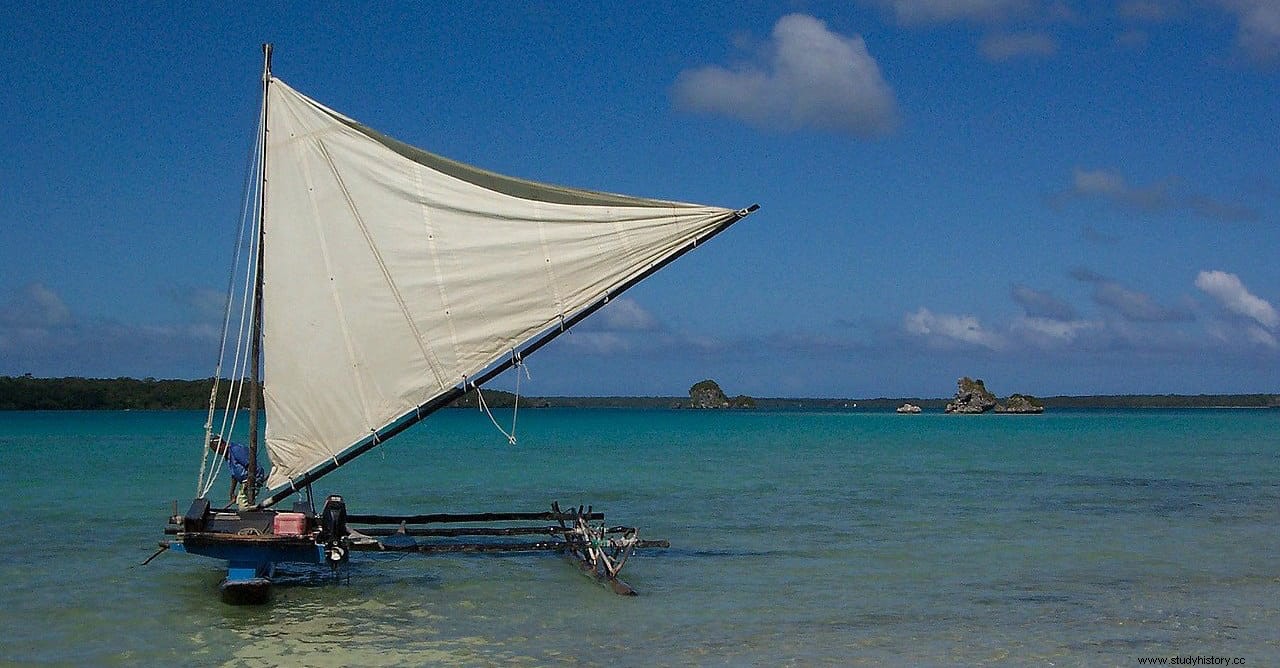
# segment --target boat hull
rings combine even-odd
[[[259,605],[267,603],[270,599],[272,580],[267,577],[256,577],[243,580],[233,580],[231,575],[220,584],[219,589],[223,601],[232,605]]]
[[[206,499],[196,499],[186,515],[173,517],[166,531],[175,537],[167,546],[176,551],[222,560],[227,564],[227,576],[219,587],[224,601],[234,604],[260,604],[269,600],[272,581],[278,564],[326,564],[325,546],[317,542],[317,532],[313,518],[309,513],[282,513],[272,510],[211,510]]]
[[[263,604],[269,601],[272,583],[277,565],[282,563],[311,564],[325,563],[324,547],[308,537],[244,536],[213,533],[189,533],[178,535],[170,548],[178,551],[223,560],[227,563],[227,576],[218,587],[224,602],[235,605]]]
[[[260,564],[293,563],[315,564],[324,563],[324,548],[309,537],[243,536],[212,533],[179,534],[177,542],[181,545],[181,550],[191,554],[226,560],[230,563]]]

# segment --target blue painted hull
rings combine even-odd
[[[229,570],[228,578],[220,584],[219,589],[224,602],[234,605],[257,605],[269,602],[272,582],[269,577],[257,577],[241,580],[233,580]]]
[[[227,576],[220,586],[223,599],[230,604],[261,604],[269,600],[271,583],[277,563],[316,564],[325,563],[324,548],[309,537],[246,536],[214,533],[180,533],[171,546],[173,550],[223,560],[227,563]]]

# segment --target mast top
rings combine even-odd
[[[268,79],[271,74],[271,62],[273,47],[272,43],[263,43],[262,48],[264,56],[264,79]]]

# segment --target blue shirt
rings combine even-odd
[[[242,483],[246,481],[249,462],[249,449],[244,445],[232,442],[227,442],[227,462],[232,478],[236,481]],[[261,484],[265,479],[265,472],[260,464],[257,468],[256,481]]]

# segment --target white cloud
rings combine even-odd
[[[656,317],[632,298],[623,297],[613,300],[561,339],[564,346],[575,349],[579,354],[598,355],[614,355],[629,354],[672,338]]]
[[[43,328],[64,326],[71,323],[71,313],[58,295],[52,290],[40,283],[31,283],[18,290],[6,305],[0,308],[0,324],[18,328]]]
[[[1106,170],[1088,170],[1077,168],[1073,172],[1073,187],[1075,192],[1079,194],[1091,194],[1114,195],[1122,194],[1128,190],[1128,186],[1123,176],[1114,171]]]
[[[1246,330],[1246,337],[1252,342],[1274,348],[1278,346],[1275,336],[1271,333],[1258,326],[1249,326]]]
[[[1220,201],[1203,195],[1188,195],[1183,202],[1188,210],[1204,218],[1227,222],[1252,222],[1261,219],[1261,213],[1249,206],[1237,203]]]
[[[1168,21],[1181,10],[1179,4],[1170,0],[1126,0],[1117,6],[1117,14],[1122,18],[1129,20],[1157,23]]]
[[[47,376],[71,375],[109,377],[123,375],[167,377],[194,377],[212,372],[212,356],[221,330],[206,322],[164,324],[122,323],[105,320],[85,321],[72,312],[55,291],[39,283],[33,283],[17,291],[0,309],[0,374],[32,373]]]
[[[1222,344],[1221,348],[1224,350],[1239,346],[1242,341],[1249,344],[1258,345],[1274,350],[1280,348],[1275,335],[1257,324],[1252,323],[1244,324],[1237,322],[1218,320],[1207,323],[1206,331],[1211,338]]]
[[[1129,320],[1148,322],[1169,322],[1190,320],[1190,316],[1185,312],[1160,305],[1149,295],[1126,288],[1114,282],[1106,282],[1095,285],[1094,299],[1097,303],[1113,310]]]
[[[1035,318],[1045,318],[1058,321],[1070,321],[1076,317],[1074,309],[1068,304],[1062,301],[1049,292],[1040,291],[1021,285],[1015,285],[1012,289],[1012,297],[1024,310],[1028,316]]]
[[[1014,321],[1010,328],[1012,332],[1021,334],[1023,338],[1042,346],[1054,346],[1070,344],[1078,338],[1082,333],[1101,329],[1103,325],[1098,322],[1079,320],[1059,320],[1051,318],[1037,317],[1023,317]]]
[[[1233,223],[1253,222],[1262,217],[1258,211],[1241,203],[1222,201],[1209,196],[1176,187],[1178,182],[1172,178],[1144,187],[1130,185],[1125,177],[1115,170],[1074,168],[1071,183],[1066,192],[1054,197],[1060,205],[1064,200],[1084,198],[1102,200],[1122,209],[1143,211],[1149,213],[1186,212],[1214,221]]]
[[[71,375],[93,377],[114,377],[124,375],[139,377],[201,377],[213,372],[212,352],[216,352],[219,332],[209,325],[197,324],[145,325],[98,321],[90,323],[40,328],[0,328],[0,374],[29,372],[43,376]]]
[[[991,22],[1003,20],[1026,12],[1036,4],[1030,0],[875,0],[875,4],[891,10],[899,22],[906,24],[939,23],[964,20]]]
[[[634,347],[631,341],[617,333],[606,331],[594,331],[572,330],[568,336],[561,337],[562,345],[576,350],[584,354],[601,355],[611,355],[627,353],[632,351]]]
[[[1169,208],[1172,202],[1168,182],[1141,188],[1130,186],[1125,177],[1116,171],[1103,169],[1091,170],[1077,168],[1073,171],[1072,194],[1084,197],[1094,196],[1100,197],[1122,206],[1148,211],[1157,211]]]
[[[1119,315],[1127,321],[1136,322],[1179,322],[1193,320],[1192,315],[1186,311],[1160,305],[1150,295],[1127,288],[1117,282],[1085,269],[1078,269],[1071,272],[1071,277],[1094,286],[1092,298],[1095,303]]]
[[[1249,318],[1270,330],[1276,330],[1280,325],[1280,315],[1270,303],[1252,294],[1236,275],[1217,270],[1199,272],[1195,281],[1196,287],[1215,299],[1224,309],[1234,314]],[[1275,338],[1270,338],[1273,345]]]
[[[227,296],[225,292],[203,287],[192,288],[186,287],[176,287],[168,289],[169,297],[191,314],[196,320],[221,323],[225,314]]]
[[[590,319],[593,325],[592,329],[598,329],[614,331],[635,331],[642,332],[660,329],[658,319],[633,299],[624,297],[613,300]]]
[[[981,40],[980,50],[984,57],[993,62],[1000,62],[1020,58],[1053,56],[1057,51],[1058,45],[1055,39],[1046,33],[1038,33],[1025,32],[1021,33],[990,35]]]
[[[845,37],[829,31],[823,22],[801,13],[782,17],[775,25],[764,62],[733,69],[711,66],[681,72],[672,91],[678,104],[692,110],[729,116],[763,128],[791,131],[803,128],[814,128],[867,136],[883,135],[893,130],[897,123],[896,102],[892,90],[883,79],[878,65],[860,36]]]
[[[1273,63],[1280,60],[1280,3],[1275,0],[1219,0],[1220,4],[1228,11],[1235,15],[1239,23],[1237,42],[1241,49],[1258,63]]]
[[[926,308],[922,307],[917,311],[904,317],[903,327],[908,333],[927,338],[936,343],[960,343],[978,346],[999,351],[1004,345],[1004,339],[999,334],[985,330],[977,318],[970,315],[935,314]]]

